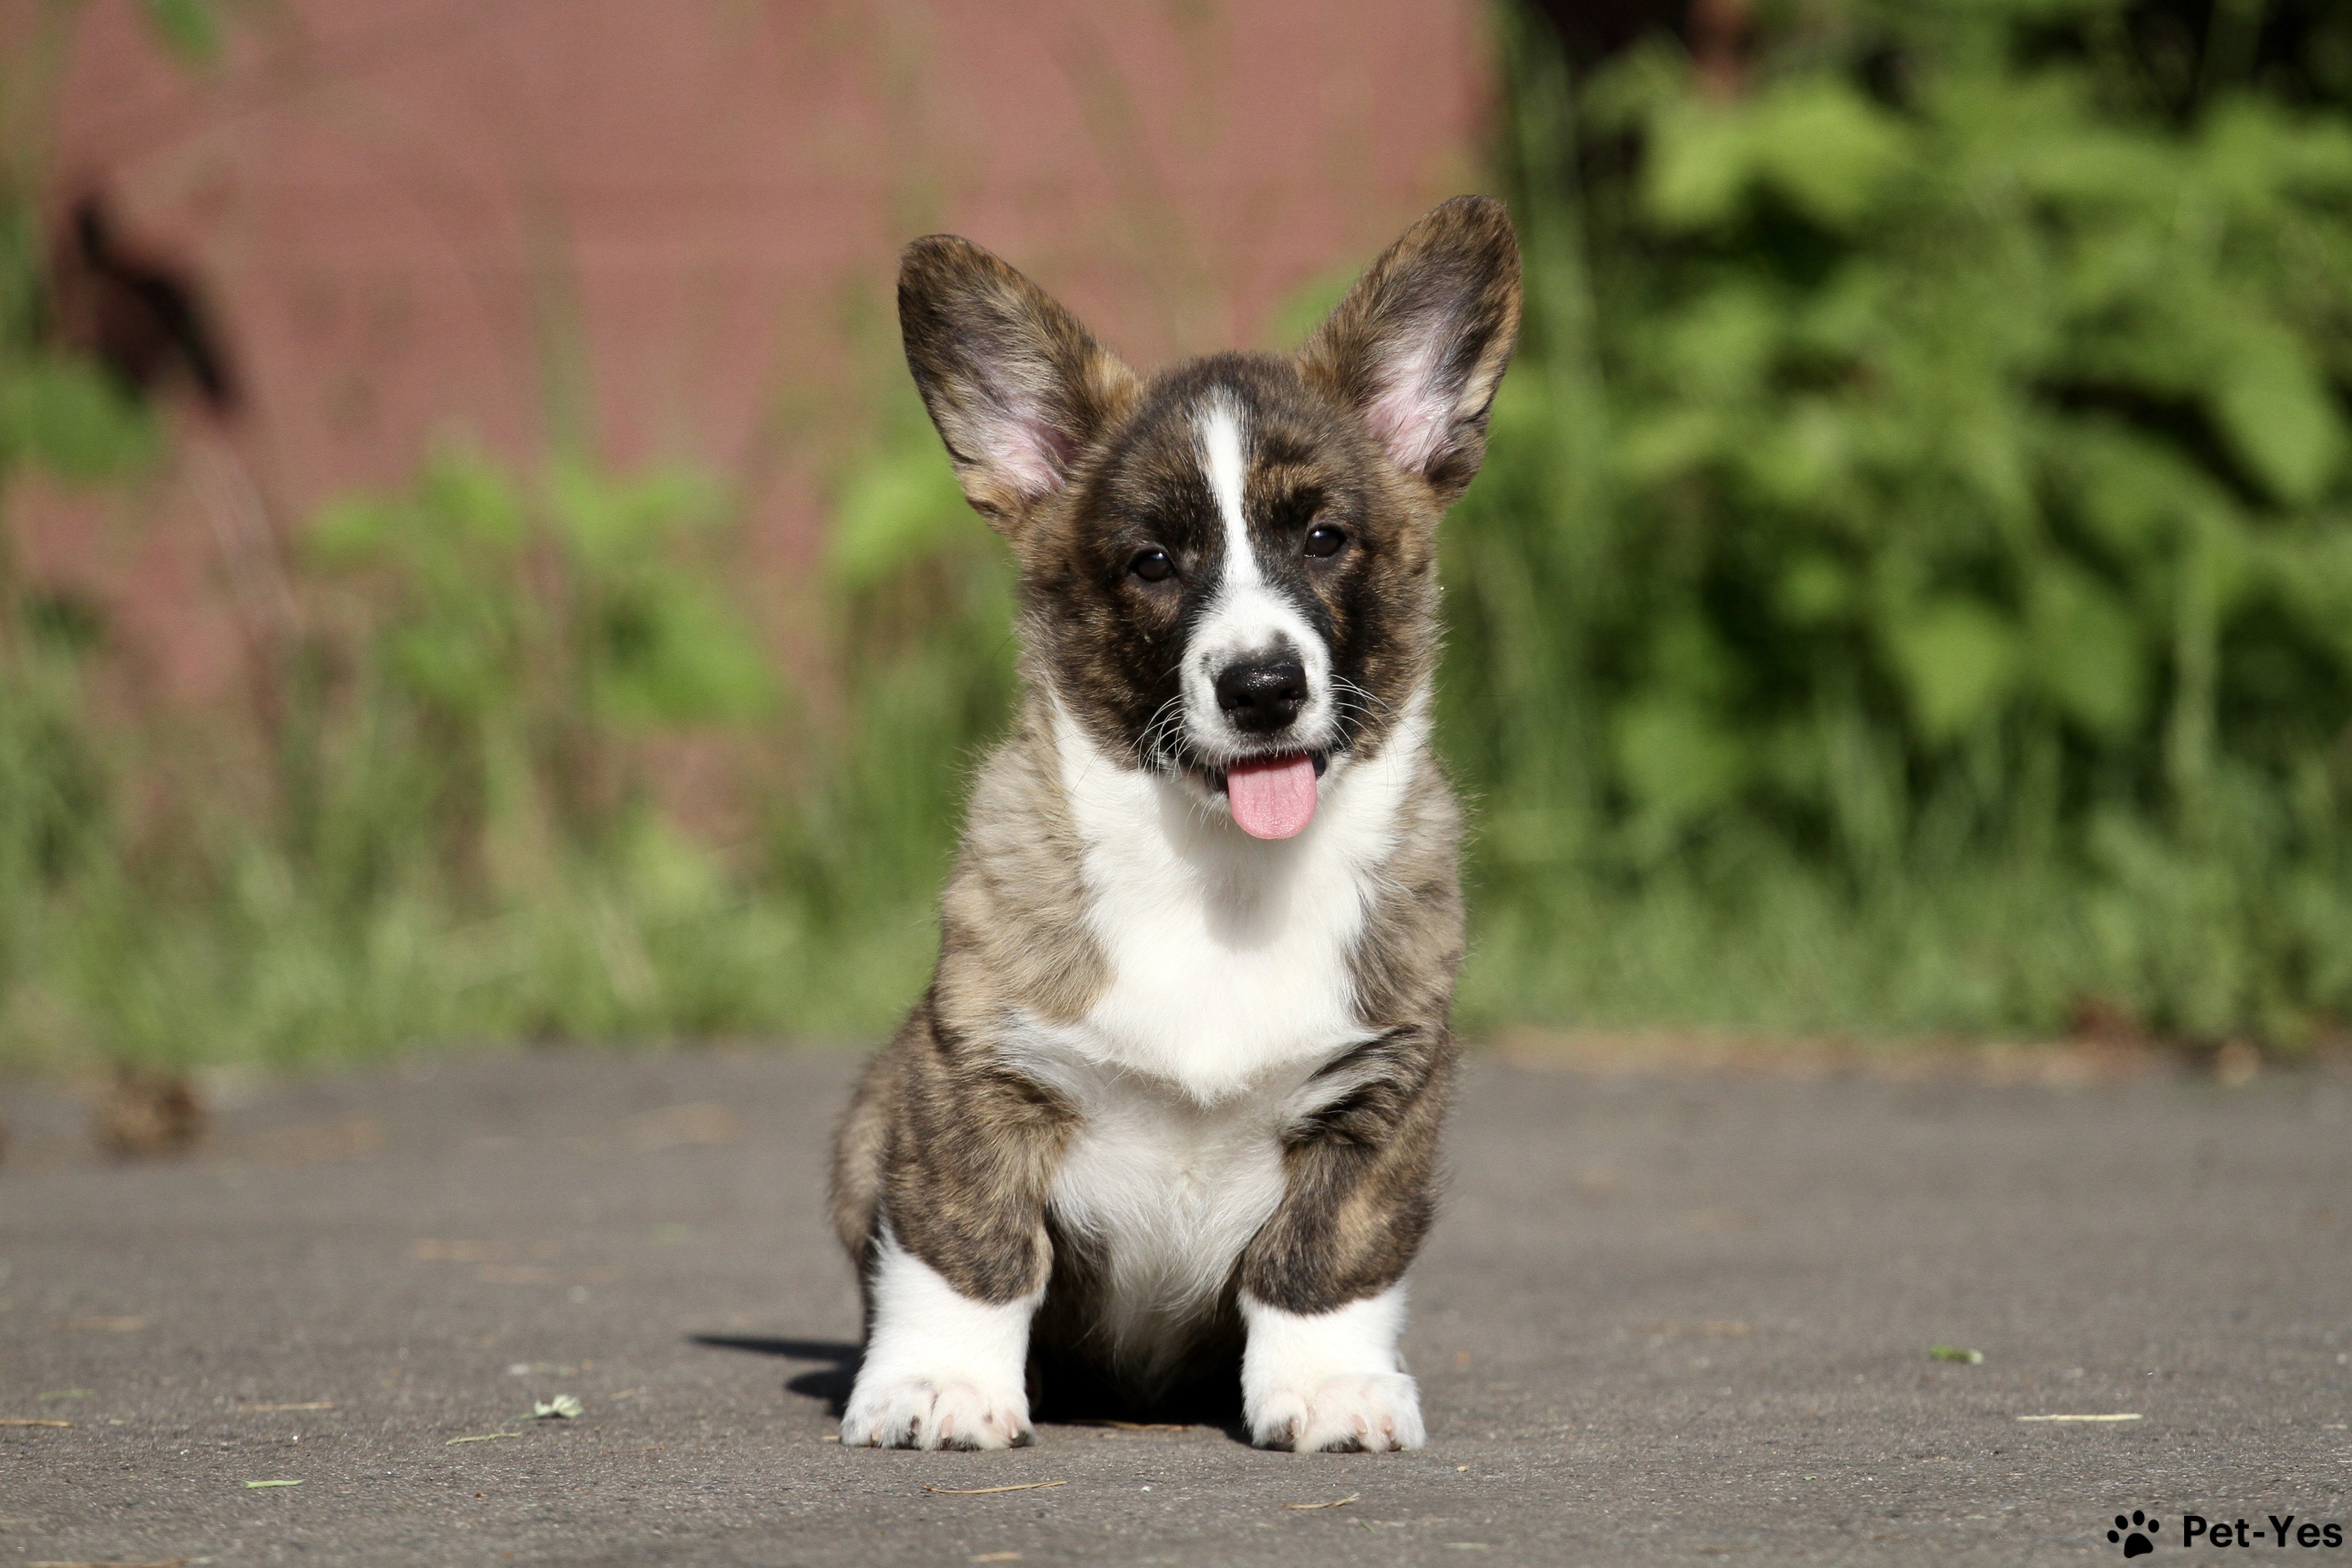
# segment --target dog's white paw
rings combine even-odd
[[[841,1438],[847,1446],[935,1449],[1000,1449],[1034,1441],[1024,1385],[1025,1349],[1030,1321],[1042,1295],[992,1304],[963,1296],[930,1267],[903,1249],[886,1230],[868,1280],[874,1309],[863,1362],[842,1419]]]
[[[997,1449],[1027,1445],[1034,1440],[1024,1394],[1019,1390],[987,1389],[972,1382],[950,1378],[905,1377],[873,1381],[860,1379],[853,1393],[841,1426],[842,1441],[847,1446],[931,1449]]]
[[[1307,1388],[1279,1384],[1265,1391],[1245,1411],[1253,1441],[1263,1447],[1303,1452],[1379,1452],[1420,1448],[1426,1440],[1414,1380],[1406,1373],[1337,1374]]]

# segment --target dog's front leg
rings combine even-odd
[[[1411,1449],[1425,1441],[1416,1387],[1397,1352],[1405,1315],[1404,1272],[1425,1233],[1432,1214],[1436,1142],[1452,1047],[1442,1026],[1396,1031],[1328,1069],[1352,1084],[1341,1098],[1294,1128],[1286,1153],[1286,1188],[1282,1204],[1243,1256],[1239,1300],[1247,1331],[1243,1371],[1244,1416],[1255,1443],[1304,1452]]]
[[[1414,1380],[1404,1371],[1396,1347],[1405,1317],[1405,1288],[1401,1280],[1373,1296],[1318,1312],[1295,1313],[1244,1295],[1241,1298],[1247,1332],[1243,1377],[1244,1414],[1253,1441],[1263,1447],[1307,1452],[1412,1449],[1425,1439]]]
[[[867,1281],[871,1318],[865,1354],[840,1429],[845,1444],[891,1447],[990,1449],[1025,1445],[1034,1440],[1024,1379],[1030,1322],[1043,1297],[1043,1288],[999,1302],[973,1297],[904,1246],[887,1228],[877,1246]]]
[[[1025,1364],[1031,1321],[1042,1300],[1052,1261],[1044,1204],[1067,1123],[1066,1112],[1050,1098],[995,1070],[984,1052],[940,1045],[927,1006],[911,1020],[891,1099],[877,1205],[863,1269],[867,1302],[867,1343],[840,1429],[845,1445],[923,1448],[1003,1448],[1033,1441],[1025,1386]]]

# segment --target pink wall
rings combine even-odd
[[[462,432],[521,456],[547,437],[550,363],[580,366],[589,433],[617,461],[684,455],[739,477],[750,500],[751,580],[777,584],[809,557],[825,473],[892,353],[887,282],[898,247],[914,233],[949,227],[997,249],[1069,300],[1112,345],[1137,362],[1264,340],[1278,305],[1307,283],[1367,257],[1427,205],[1475,184],[1487,83],[1477,0],[1171,0],[1111,7],[1081,0],[291,0],[246,8],[219,68],[193,76],[163,60],[125,0],[99,0],[79,20],[59,92],[54,163],[60,196],[98,186],[142,245],[186,262],[210,289],[248,398],[234,433],[279,533],[339,489],[397,482],[437,432]],[[223,544],[190,474],[175,470],[136,503],[151,522],[94,530],[89,505],[30,494],[16,508],[34,570],[101,584],[163,689],[196,700],[235,680],[237,641],[225,599]]]

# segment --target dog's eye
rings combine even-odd
[[[1175,574],[1175,565],[1168,554],[1162,550],[1152,548],[1139,552],[1130,563],[1129,569],[1136,576],[1147,582],[1156,583],[1167,580]]]
[[[1337,553],[1347,542],[1347,535],[1340,528],[1328,524],[1319,524],[1307,531],[1305,541],[1305,551],[1307,555],[1315,557],[1328,557]]]

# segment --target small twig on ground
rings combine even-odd
[[[523,1435],[518,1432],[499,1431],[491,1433],[457,1437],[446,1440],[445,1446],[450,1446],[504,1438],[519,1437]]]
[[[2140,1413],[2125,1413],[2121,1414],[2071,1414],[2019,1415],[2016,1419],[2021,1422],[2075,1422],[2105,1423],[2137,1421],[2144,1418]]]
[[[1192,1424],[1171,1423],[1145,1423],[1111,1419],[1087,1419],[1067,1423],[1072,1426],[1136,1432],[1184,1432],[1193,1430]]]
[[[0,1427],[40,1427],[63,1428],[74,1426],[74,1422],[58,1419],[37,1418],[0,1418]]]
[[[1282,1505],[1286,1510],[1310,1510],[1335,1508],[1359,1501],[1361,1494],[1350,1494],[1344,1498],[1326,1501],[1297,1503],[1286,1503]]]
[[[232,1407],[237,1413],[299,1412],[331,1410],[336,1407],[331,1401],[315,1401],[317,1402],[257,1405],[238,1405]]]
[[[929,1492],[949,1495],[981,1495],[1063,1487],[1067,1484],[1066,1479],[1047,1481],[970,1489],[951,1489],[925,1484],[922,1489]]]

